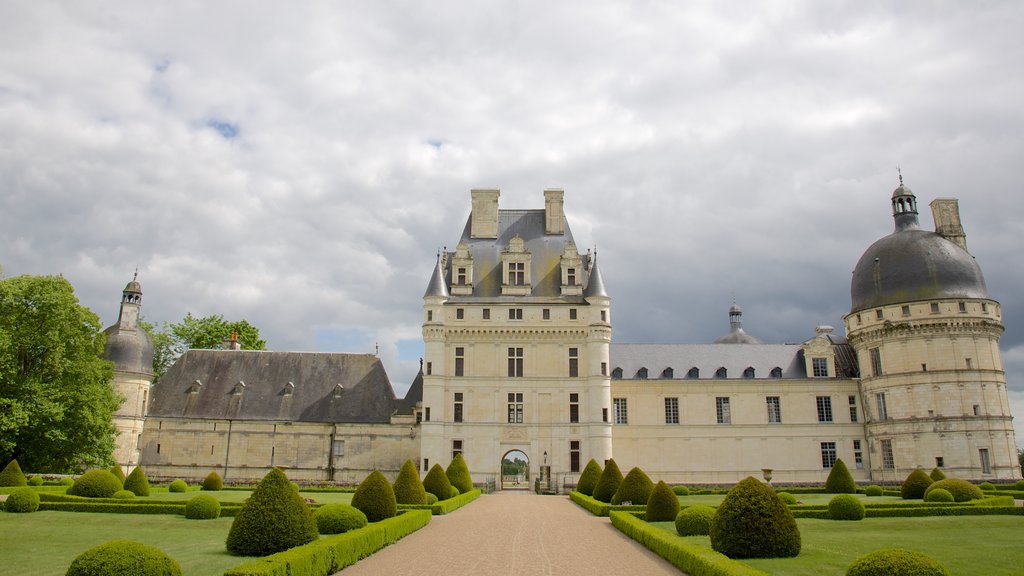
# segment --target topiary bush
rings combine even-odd
[[[602,468],[594,459],[590,459],[583,471],[577,483],[576,492],[590,496],[592,495],[602,472]]]
[[[889,548],[875,551],[859,558],[848,568],[845,576],[950,576],[950,572],[938,562],[923,554],[905,549]]]
[[[337,503],[324,505],[315,511],[314,515],[320,535],[337,534],[364,527],[368,524],[368,519],[362,511],[350,505]]]
[[[130,540],[114,540],[85,551],[73,560],[67,571],[65,576],[107,576],[117,574],[140,576],[182,576],[179,564],[160,549]]]
[[[846,520],[857,521],[862,520],[865,516],[865,506],[856,496],[848,494],[840,494],[833,497],[828,504],[828,508],[829,518],[833,520]]]
[[[680,536],[703,535],[709,534],[711,524],[716,512],[713,507],[705,505],[694,505],[681,510],[675,519],[675,524],[677,532]]]
[[[825,492],[833,494],[853,494],[857,492],[857,487],[851,474],[842,459],[837,459],[833,466],[825,483]]]
[[[402,504],[412,504],[417,505],[426,503],[426,492],[423,483],[420,478],[415,464],[409,458],[403,465],[394,483],[393,487],[394,493],[397,503]],[[325,534],[322,530],[320,534]]]
[[[223,481],[219,474],[215,471],[211,471],[205,478],[202,483],[202,490],[207,491],[219,491],[223,489]]]
[[[397,506],[396,497],[391,485],[382,473],[375,470],[364,479],[357,488],[351,500],[351,505],[364,513],[369,522],[374,522],[393,517],[397,514]]]
[[[798,555],[801,547],[801,538],[794,516],[787,506],[778,498],[771,487],[752,477],[748,477],[730,490],[718,508],[711,524],[709,535],[713,549],[731,558],[762,558],[789,557]]]
[[[124,483],[124,489],[130,491],[137,496],[150,496],[150,484],[141,466],[136,466],[128,476]]]
[[[937,467],[936,467],[931,471],[930,476],[933,481],[938,481],[943,480],[947,478],[945,474]]]
[[[185,481],[180,479],[176,479],[169,484],[169,492],[176,493],[183,493],[187,491],[188,485]]]
[[[780,500],[784,503],[788,505],[796,505],[798,501],[796,497],[792,494],[788,492],[778,492],[777,495]]]
[[[613,459],[608,459],[592,495],[594,499],[606,503],[610,503],[623,479],[622,473]]]
[[[59,485],[66,486],[71,486],[73,485],[75,481],[74,479],[69,477],[64,477],[66,478],[62,478],[59,482]]]
[[[40,501],[37,491],[29,487],[18,487],[10,492],[4,505],[4,509],[9,512],[20,513],[30,513],[38,510]]]
[[[678,515],[680,508],[678,497],[665,482],[660,481],[654,487],[646,503],[646,521],[651,522],[674,521]]]
[[[674,493],[679,496],[687,496],[691,493],[688,487],[684,485],[677,485],[672,488]]]
[[[467,465],[461,453],[457,453],[452,460],[446,470],[446,474],[452,486],[456,487],[460,493],[466,493],[473,490],[473,482]]]
[[[129,490],[120,490],[115,492],[111,497],[115,499],[122,500],[134,500],[136,497],[135,493]]]
[[[226,543],[227,550],[233,554],[245,556],[265,556],[317,540],[319,535],[315,521],[307,505],[299,494],[293,490],[286,476],[280,469],[274,468],[263,478],[250,497],[246,500],[233,521]]]
[[[635,504],[639,504],[646,503],[649,498],[654,485],[648,476],[638,467],[633,467],[620,484],[612,498],[611,504],[616,505],[628,502]]]
[[[990,482],[983,482],[977,486],[983,491],[994,491],[996,488],[996,486]]]
[[[870,485],[865,488],[865,494],[870,497],[875,497],[882,496],[884,492],[882,487],[877,485]]]
[[[424,487],[427,492],[435,495],[438,500],[443,500],[449,497],[451,485],[447,476],[439,464],[435,464],[428,472],[423,481]]]
[[[73,485],[67,490],[67,494],[93,498],[109,498],[116,492],[123,489],[122,483],[109,470],[103,469],[101,470],[94,470],[87,472],[74,481]]]
[[[8,463],[0,473],[0,487],[18,487],[27,485],[27,480],[15,458]]]
[[[1016,482],[1014,486],[1016,491],[1017,490],[1024,491],[1024,480],[1019,480],[1021,481]]]
[[[126,476],[122,468],[119,464],[115,464],[110,468],[110,472],[123,484],[126,480]]]
[[[438,502],[438,500],[437,496],[432,493],[428,492],[426,492],[426,504],[428,505],[432,505]]]
[[[27,482],[29,486],[39,486],[43,485],[43,481],[42,477],[38,475],[35,475],[29,478]]]
[[[185,517],[188,519],[215,519],[219,517],[221,512],[221,506],[219,501],[214,496],[203,494],[198,494],[190,499],[186,504],[185,509]]]
[[[985,496],[978,487],[964,480],[952,478],[947,479],[935,482],[929,486],[924,495],[925,499],[927,499],[929,492],[936,489],[943,489],[950,492],[956,502],[964,502],[975,499],[981,499]]]
[[[938,488],[928,492],[925,498],[925,502],[933,502],[950,503],[954,502],[954,497],[947,489]]]
[[[460,494],[460,490],[456,487],[455,486],[451,486],[449,493],[448,498],[454,498]]]
[[[903,482],[900,492],[903,499],[922,499],[927,489],[934,481],[922,470],[919,468],[911,472]]]

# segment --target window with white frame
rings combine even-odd
[[[766,399],[768,422],[771,423],[782,423],[781,414],[781,400],[779,396],[767,396]]]
[[[515,423],[519,424],[523,423],[524,413],[524,394],[521,392],[509,392],[507,395],[508,419],[508,423]]]
[[[825,470],[833,467],[837,459],[836,448],[836,442],[820,442],[821,450],[821,456],[822,466]]]
[[[882,455],[882,467],[885,469],[895,469],[895,465],[892,447],[892,443],[891,439],[883,439],[879,441],[880,448]]]
[[[624,425],[628,424],[628,407],[626,398],[613,398],[613,408],[614,424],[620,425]]]
[[[520,347],[508,347],[508,377],[523,377],[523,362],[524,358],[523,351],[524,349]]]
[[[833,422],[831,398],[830,396],[818,396],[816,399],[818,421],[823,423],[828,422]]]
[[[716,420],[718,424],[731,424],[730,401],[729,397],[716,397]]]
[[[819,378],[828,376],[828,365],[827,358],[821,357],[812,358],[812,366],[813,376]]]
[[[678,397],[667,397],[664,399],[665,411],[665,424],[679,424],[679,401]]]

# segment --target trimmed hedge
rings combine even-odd
[[[710,531],[710,526],[716,512],[715,508],[705,505],[697,505],[687,507],[679,512],[674,521],[677,533],[681,536],[702,535],[708,535]]]
[[[129,490],[119,490],[110,497],[117,500],[134,500],[136,497],[135,493]]]
[[[444,515],[458,509],[481,496],[482,492],[477,488],[465,494],[461,494],[453,498],[435,502],[427,505],[399,505],[399,510],[431,510],[432,515]],[[428,499],[433,494],[428,493]]]
[[[428,492],[425,492],[426,496],[426,504],[428,505],[432,505],[438,502],[438,500],[437,496],[432,493]]]
[[[857,492],[857,486],[851,474],[842,459],[837,459],[834,464],[825,483],[825,492],[833,494],[853,494]]]
[[[42,477],[38,475],[35,475],[28,479],[27,484],[30,486],[43,486],[43,481]]]
[[[617,491],[621,482],[623,481],[623,476],[618,466],[612,458],[608,459],[592,495],[594,499],[606,503],[610,503]]]
[[[200,494],[193,497],[186,503],[184,511],[185,517],[189,519],[203,520],[208,519],[215,519],[219,517],[221,512],[221,507],[220,503],[215,497],[204,494]]]
[[[265,556],[317,540],[319,536],[316,523],[308,507],[302,498],[291,486],[285,474],[279,469],[273,467],[243,505],[233,522],[226,541],[227,550],[233,554],[247,556]]]
[[[978,487],[964,480],[952,478],[938,481],[931,484],[924,493],[924,497],[927,498],[929,492],[936,489],[944,489],[950,492],[953,496],[956,502],[962,502],[984,498],[984,495]]]
[[[643,505],[629,505],[631,506],[615,505],[599,501],[591,496],[584,495],[574,491],[569,494],[571,500],[585,509],[595,516],[600,516],[604,517],[609,516],[611,511],[618,511],[641,512],[647,508]]]
[[[709,534],[712,548],[732,558],[769,558],[797,556],[801,547],[801,538],[794,516],[787,506],[778,498],[772,488],[753,477],[748,477],[731,489],[716,511]]]
[[[983,491],[992,491],[996,490],[996,489],[995,485],[990,482],[983,482],[978,485],[978,487]]]
[[[788,492],[779,492],[775,495],[784,503],[788,505],[797,505],[798,501],[794,495]]]
[[[659,481],[652,490],[646,504],[646,519],[648,522],[669,521],[674,521],[680,511],[680,507],[678,498],[669,486],[664,481]]]
[[[586,495],[591,496],[602,473],[602,469],[595,459],[590,459],[583,471],[577,483],[576,491]]]
[[[903,499],[923,499],[925,492],[934,481],[926,472],[919,468],[911,472],[902,483],[900,492]]]
[[[677,485],[672,488],[674,493],[679,496],[687,496],[691,493],[688,487],[684,485]]]
[[[933,481],[938,481],[943,480],[947,478],[945,474],[937,467],[936,467],[931,471],[930,476]]]
[[[33,489],[29,487],[18,487],[10,493],[4,505],[4,509],[9,512],[18,513],[29,513],[37,511],[40,505],[40,499],[38,493]]]
[[[878,497],[883,495],[883,490],[881,486],[875,485],[870,485],[865,488],[865,494],[869,497]]]
[[[171,482],[168,487],[168,491],[174,493],[183,493],[187,491],[188,485],[185,481],[180,479],[176,479]]]
[[[8,463],[0,473],[0,487],[19,487],[27,485],[27,480],[15,458]]]
[[[443,469],[439,464],[435,464],[430,469],[423,481],[425,491],[434,494],[440,500],[444,500],[448,498],[450,493],[451,483]]]
[[[834,496],[829,502],[828,505],[829,518],[833,520],[844,520],[857,521],[862,520],[865,516],[865,507],[856,496],[848,494],[842,494]]]
[[[650,478],[638,467],[633,467],[620,484],[610,502],[615,505],[619,505],[627,502],[631,504],[642,504],[646,505],[654,486]]]
[[[396,496],[390,483],[380,471],[374,470],[360,484],[352,498],[351,505],[360,510],[365,514],[369,522],[375,522],[395,516],[397,512]]]
[[[67,494],[77,496],[92,498],[109,498],[116,492],[123,489],[121,481],[112,473],[108,470],[103,469],[101,470],[94,470],[87,472],[74,481],[74,484],[67,490]]]
[[[461,453],[456,453],[446,470],[446,475],[449,479],[451,485],[458,489],[460,494],[473,490],[473,483],[469,469]]]
[[[136,466],[128,476],[124,483],[124,489],[132,492],[137,496],[150,496],[150,484],[141,466]]]
[[[319,508],[313,513],[320,535],[330,535],[343,533],[361,528],[369,524],[366,515],[359,509],[347,504],[336,503],[326,505]]]
[[[847,569],[846,576],[890,576],[894,575],[909,576],[950,576],[950,572],[943,566],[935,560],[918,552],[904,549],[890,548],[875,551],[859,558]]]
[[[939,488],[929,492],[926,501],[932,503],[937,502],[950,503],[955,502],[953,495],[947,490]]]
[[[461,492],[457,487],[453,486],[451,486],[449,491],[448,498],[449,499],[454,498],[460,494],[461,494]]]
[[[393,489],[397,504],[427,504],[426,491],[420,477],[416,466],[410,459],[405,461],[394,483]]]
[[[219,474],[215,471],[211,471],[205,478],[202,483],[202,490],[207,491],[221,491],[224,487],[223,481]]]
[[[130,574],[134,576],[181,576],[182,572],[178,563],[160,549],[130,540],[113,540],[85,551],[74,559],[66,572],[66,576],[108,576],[114,574]]]

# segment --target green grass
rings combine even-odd
[[[190,491],[182,493],[160,492],[151,492],[151,496],[136,498],[137,501],[155,500],[164,501],[187,501],[199,494],[206,494],[214,496],[221,502],[242,502],[251,495],[252,491],[227,490],[223,491]],[[318,503],[350,503],[353,495],[351,492],[300,492],[300,496],[311,499]]]
[[[719,495],[698,495],[682,496],[678,497],[681,506],[685,506],[699,504],[708,505],[717,507],[725,497],[725,494]],[[794,494],[799,504],[827,504],[836,494]],[[864,504],[890,502],[906,502],[898,497],[888,496],[868,497],[863,494],[855,494]]]

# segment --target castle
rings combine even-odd
[[[956,199],[932,201],[935,232],[920,229],[915,195],[901,183],[891,196],[895,231],[869,246],[854,269],[844,337],[823,325],[803,344],[765,344],[744,331],[740,307],[729,309],[730,331],[711,344],[621,344],[612,342],[612,300],[602,279],[595,254],[579,252],[566,220],[562,190],[545,190],[543,210],[501,210],[499,190],[472,190],[472,211],[455,249],[439,254],[423,298],[423,365],[405,398],[397,398],[380,361],[375,355],[237,350],[189,350],[151,387],[152,345],[137,323],[142,291],[135,279],[125,287],[118,323],[108,329],[107,357],[116,364],[115,386],[127,399],[115,419],[120,434],[116,459],[124,466],[143,465],[150,476],[201,478],[213,469],[229,480],[259,478],[272,466],[284,467],[294,480],[356,482],[375,468],[394,475],[407,458],[424,470],[463,454],[476,481],[500,479],[502,458],[514,451],[528,455],[532,475],[559,485],[573,485],[586,461],[614,458],[624,470],[637,465],[656,478],[678,483],[733,483],[748,475],[771,476],[778,482],[822,482],[840,457],[858,482],[899,482],[915,468],[940,467],[947,475],[976,480],[1020,479],[999,341],[1003,330],[1000,305],[988,294],[980,268],[967,250]]]

